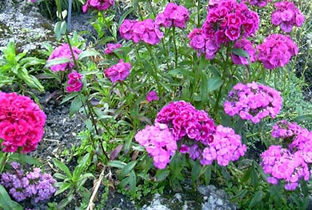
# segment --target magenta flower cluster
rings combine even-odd
[[[97,10],[101,11],[109,9],[110,7],[114,5],[114,0],[87,0],[86,4],[82,7],[83,12],[87,12],[88,8],[89,7],[90,7]]]
[[[130,63],[126,63],[121,59],[118,63],[108,68],[104,71],[105,76],[110,79],[112,83],[114,83],[118,81],[123,81],[127,78],[130,73],[131,65]]]
[[[122,44],[119,43],[115,44],[109,43],[108,42],[107,47],[105,50],[105,54],[111,54],[115,51],[114,50],[122,47]]]
[[[0,183],[7,189],[9,193],[15,200],[19,202],[29,198],[34,200],[35,204],[41,201],[47,200],[54,194],[56,190],[53,184],[56,182],[50,174],[41,172],[40,168],[35,168],[29,172],[25,172],[21,166],[21,165],[15,162],[12,162],[11,165],[13,169],[13,173],[6,172],[1,174]]]
[[[254,63],[257,59],[256,50],[253,46],[251,42],[251,41],[248,40],[243,38],[244,39],[239,40],[235,42],[234,47],[235,48],[243,49],[249,55],[249,59],[250,63]],[[231,56],[233,63],[239,65],[248,65],[248,60],[246,57],[235,55],[237,54],[232,53]]]
[[[167,105],[161,109],[161,110],[157,115],[155,122],[160,123],[167,124],[171,130],[175,139],[178,140],[186,136],[189,138],[202,143],[206,145],[211,141],[213,133],[215,132],[215,127],[213,119],[203,110],[199,111],[188,102],[180,101],[171,102]]]
[[[292,153],[288,150],[276,145],[271,145],[269,149],[262,153],[261,156],[262,160],[261,164],[263,169],[266,174],[269,174],[269,177],[267,179],[268,182],[275,185],[280,181],[284,181],[285,185],[284,186],[286,190],[293,190],[297,188],[300,179],[304,179],[305,181],[309,180],[310,176],[309,168],[300,152]]]
[[[280,181],[284,181],[286,190],[293,190],[297,188],[300,179],[309,180],[311,173],[309,170],[309,166],[312,162],[312,132],[308,131],[308,130],[301,127],[295,123],[291,123],[285,120],[277,122],[273,127],[272,133],[272,137],[282,139],[283,143],[288,144],[286,149],[279,146],[273,145],[266,151],[261,154],[262,160],[261,164],[265,173],[269,175],[268,182],[275,185]]]
[[[260,7],[265,7],[269,2],[270,4],[271,0],[244,0],[240,2],[247,2],[251,5],[252,5]]]
[[[265,68],[270,69],[274,69],[278,67],[284,67],[290,61],[291,57],[298,54],[298,49],[297,45],[293,42],[289,36],[287,36],[279,34],[272,34],[266,38],[265,39],[263,43],[257,46],[258,52],[258,58],[262,63]]]
[[[162,32],[159,30],[159,26],[151,19],[147,19],[142,21],[131,20],[127,19],[121,24],[119,30],[121,37],[127,40],[131,40],[135,43],[137,43],[141,41],[151,45],[155,45],[155,44],[159,43],[164,36]]]
[[[245,120],[249,120],[253,123],[259,123],[260,121],[268,116],[275,118],[280,111],[282,107],[282,100],[281,93],[270,87],[266,86],[262,84],[257,84],[256,82],[252,82],[245,85],[246,84],[239,83],[234,86],[232,91],[229,92],[228,97],[224,104],[224,112],[231,116],[238,115]]]
[[[83,85],[82,80],[82,75],[79,73],[75,71],[71,72],[68,76],[68,82],[66,87],[66,91],[69,92],[78,92],[82,89]]]
[[[155,123],[155,125],[153,126],[147,126],[142,130],[138,132],[135,136],[136,141],[145,148],[149,155],[153,157],[154,164],[158,169],[162,169],[165,168],[170,161],[170,157],[174,155],[176,150],[177,150],[177,145],[175,140],[169,129],[166,124]]]
[[[168,3],[165,8],[164,12],[160,13],[156,16],[155,23],[160,26],[162,26],[168,28],[172,26],[180,28],[182,28],[182,29],[186,27],[186,23],[189,19],[189,14],[188,10],[184,7],[180,5],[180,6],[174,3]]]
[[[202,165],[208,165],[212,164],[212,163],[215,159],[219,165],[224,166],[228,165],[230,161],[235,161],[245,154],[246,150],[246,145],[241,144],[241,138],[239,135],[235,134],[235,131],[231,128],[223,127],[222,125],[218,125],[220,126],[217,126],[215,134],[213,136],[213,140],[209,145],[209,146],[204,149],[202,153],[202,157],[200,161]]]
[[[70,62],[66,63],[59,64],[51,66],[50,69],[55,72],[60,71],[64,71],[67,69],[72,69],[74,66],[74,61],[73,63],[72,58],[73,60],[69,45],[67,44],[63,44],[55,49],[49,57],[48,60],[50,60],[62,58],[67,58],[71,60]],[[73,52],[75,59],[78,59],[78,56],[82,51],[75,47],[72,47]]]
[[[146,100],[149,102],[156,101],[160,100],[159,99],[157,92],[153,91],[150,91],[146,96]]]
[[[272,14],[272,24],[280,27],[284,32],[289,33],[292,31],[293,26],[301,27],[304,22],[305,17],[304,16],[295,5],[293,2],[287,1],[281,1],[283,2],[278,2],[274,4],[274,5],[276,9]]]
[[[257,13],[248,9],[248,7],[243,3],[238,3],[235,1],[229,0],[221,1],[213,7],[208,10],[207,17],[201,29],[195,29],[190,33],[188,37],[190,40],[190,46],[196,50],[200,54],[205,54],[206,59],[213,59],[220,48],[222,44],[228,44],[229,42],[238,40],[241,37],[249,37],[255,34],[259,27],[259,18]]]
[[[43,137],[44,132],[44,128],[46,117],[45,113],[41,110],[39,106],[28,97],[19,95],[15,93],[6,93],[0,92],[0,137],[3,141],[1,145],[4,152],[16,152],[19,147],[23,153],[31,152],[36,149],[37,145]]]

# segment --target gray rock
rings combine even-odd
[[[164,201],[164,197],[163,199],[159,194],[155,194],[154,198],[149,206],[144,206],[143,205],[142,210],[171,210],[168,207],[161,203],[165,202]]]

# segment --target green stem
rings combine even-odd
[[[217,98],[214,109],[214,113],[217,113],[219,105],[219,104],[221,97],[222,91],[224,84],[224,82],[223,82],[220,88],[218,93]]]
[[[78,63],[74,55],[74,54],[71,43],[70,42],[69,35],[68,37],[68,32],[66,31],[65,35],[68,43],[69,45],[70,50],[72,57],[72,58],[74,62],[74,66],[76,71],[79,72],[78,68],[78,66],[79,68]]]
[[[161,96],[162,94],[160,83],[159,79],[157,74],[158,72],[157,64],[155,63],[158,63],[157,59],[156,59],[154,54],[152,52],[149,45],[145,44],[147,45],[145,45],[147,49],[149,52],[150,56],[152,56],[154,61],[152,62],[154,66],[153,75],[153,76],[156,81],[159,95]]]
[[[177,68],[178,58],[178,53],[176,41],[175,34],[175,28],[173,25],[172,29],[173,28],[172,32],[173,34],[173,38],[175,53],[175,68]]]
[[[200,0],[197,0],[197,13],[198,11],[197,18],[198,22],[197,23],[197,27],[200,28]]]
[[[2,160],[0,164],[0,174],[1,174],[7,161],[8,155],[8,153],[6,152],[4,152],[4,157],[3,155]]]

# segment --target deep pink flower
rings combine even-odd
[[[146,96],[146,100],[149,102],[154,101],[158,101],[159,99],[158,94],[157,96],[157,92],[153,91],[150,91]]]
[[[101,11],[106,10],[112,6],[114,5],[114,0],[87,0],[86,4],[82,7],[83,12],[85,12],[89,9],[87,8],[90,7],[97,10]]]
[[[67,69],[71,69],[74,67],[74,63],[72,59],[72,56],[69,45],[67,44],[63,44],[55,49],[49,57],[48,60],[51,60],[61,58],[67,58],[71,60],[70,62],[61,64],[54,65],[50,67],[51,70],[56,72],[57,71],[64,71]],[[78,56],[82,51],[75,47],[72,47],[73,53],[75,57],[75,59],[78,59]]]
[[[130,73],[131,65],[130,63],[126,63],[122,60],[120,60],[119,63],[116,64],[108,68],[104,71],[105,76],[109,78],[110,79],[112,83],[114,83],[118,81],[123,81],[127,78]]]
[[[163,34],[159,29],[159,26],[155,24],[155,23],[152,19],[148,19],[141,21],[134,21],[126,19],[121,25],[119,29],[120,34],[123,38],[127,40],[131,40],[135,43],[142,41],[148,44],[153,45],[154,45],[160,42],[164,35]]]
[[[189,13],[187,9],[185,7],[176,5],[175,3],[168,3],[164,11],[164,12],[158,14],[156,17],[155,23],[160,26],[166,27],[170,27],[172,26],[181,28],[185,28],[186,24],[186,23],[189,19]]]
[[[264,7],[270,2],[272,1],[270,0],[242,0],[242,2],[249,2],[250,5],[254,5],[260,7]]]
[[[274,4],[274,5],[276,9],[272,14],[271,20],[273,25],[280,26],[280,27],[284,32],[289,33],[292,31],[293,26],[301,27],[304,21],[304,16],[300,11],[295,5],[293,2],[285,1],[281,1],[283,2],[278,2]]]
[[[284,67],[290,61],[291,57],[298,54],[298,49],[297,45],[293,42],[289,36],[287,36],[279,34],[272,34],[266,38],[265,39],[263,43],[257,46],[258,52],[258,59],[262,62],[264,67],[268,69],[274,69],[278,67]]]
[[[2,146],[2,151],[7,152],[16,152],[17,148],[22,148],[22,152],[26,153],[32,151],[36,149],[37,145],[42,138],[44,133],[44,128],[46,116],[39,106],[35,103],[29,98],[25,96],[21,96],[14,93],[6,93],[0,92],[0,139],[3,139]]]
[[[68,76],[69,79],[66,87],[66,91],[69,92],[79,92],[82,88],[83,84],[81,80],[82,79],[82,75],[75,71],[71,72]]]
[[[251,63],[255,62],[257,58],[256,57],[256,49],[255,49],[250,41],[246,39],[243,39],[236,42],[235,41],[234,48],[238,48],[242,49],[246,52],[248,53],[250,62]],[[232,53],[231,57],[234,64],[247,65],[248,65],[248,59],[245,57],[236,55],[235,53]]]
[[[108,43],[107,46],[107,48],[105,50],[105,54],[109,54],[113,53],[114,50],[122,47],[122,44],[119,43],[115,44]]]

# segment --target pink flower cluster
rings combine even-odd
[[[28,198],[33,199],[35,203],[42,201],[47,200],[54,194],[56,190],[53,184],[56,182],[50,174],[44,173],[41,172],[40,168],[35,168],[29,172],[24,172],[23,168],[17,162],[12,162],[11,165],[13,169],[13,173],[6,172],[1,174],[0,184],[2,184],[9,192],[12,197],[17,201],[22,201]]]
[[[155,123],[155,125],[153,126],[147,126],[142,130],[138,132],[135,136],[136,141],[145,148],[149,155],[153,157],[154,164],[158,169],[162,169],[165,168],[170,161],[170,157],[174,155],[176,150],[177,150],[177,144],[168,127],[164,124]]]
[[[245,120],[249,120],[253,123],[259,123],[263,119],[268,116],[275,118],[280,111],[282,107],[282,100],[281,93],[272,88],[269,87],[262,84],[257,84],[256,82],[252,82],[245,85],[246,84],[239,83],[234,86],[232,91],[229,92],[227,101],[225,101],[224,106],[224,112],[231,116],[238,115]]]
[[[131,65],[130,63],[126,63],[121,59],[118,63],[108,68],[104,71],[105,76],[109,78],[110,79],[112,83],[114,83],[118,81],[123,81],[127,78],[130,73]]]
[[[190,33],[188,37],[190,40],[190,46],[201,54],[205,54],[206,59],[213,59],[220,48],[222,44],[226,44],[231,41],[235,41],[243,37],[247,37],[251,36],[255,34],[259,27],[259,18],[257,13],[248,9],[246,5],[242,3],[238,3],[232,0],[223,0],[208,10],[207,17],[204,24],[201,29],[195,29]]]
[[[276,9],[272,14],[272,24],[280,27],[284,32],[289,33],[292,31],[293,26],[301,27],[304,22],[305,17],[304,16],[295,5],[293,2],[287,1],[281,1],[283,2],[278,2],[273,5],[277,8]]]
[[[21,148],[23,153],[31,152],[36,149],[37,145],[42,138],[44,133],[44,127],[46,119],[46,115],[44,113],[36,103],[32,101],[29,97],[17,95],[16,93],[6,93],[0,92],[0,137],[3,141],[1,145],[4,152],[16,152],[18,148]]]
[[[286,149],[279,146],[273,145],[266,151],[261,154],[262,160],[261,164],[264,170],[264,172],[270,175],[268,178],[268,182],[272,184],[278,184],[278,182],[283,180],[285,183],[285,190],[294,190],[298,185],[299,179],[309,180],[311,173],[309,170],[308,164],[312,164],[312,132],[308,131],[308,130],[301,127],[295,123],[291,123],[285,120],[283,120],[278,122],[273,126],[272,135],[275,138],[281,138],[284,143],[288,144]]]
[[[163,33],[159,30],[159,26],[151,19],[147,19],[142,21],[131,20],[127,19],[121,24],[119,30],[121,37],[127,40],[131,40],[135,43],[142,41],[148,44],[153,45],[154,45],[160,42],[160,40],[164,37]]]
[[[202,110],[200,111],[195,109],[190,103],[182,101],[175,101],[177,102],[172,102],[167,105],[161,109],[157,116],[155,120],[158,123],[162,123],[168,125],[171,129],[172,132],[175,139],[178,140],[186,136],[191,139],[195,140],[202,143],[202,144],[207,145],[212,141],[212,136],[215,131],[215,127],[214,122],[206,112]]]
[[[275,138],[280,138],[284,139],[288,138],[292,138],[302,132],[303,129],[297,124],[295,123],[291,123],[286,120],[284,120],[277,122],[273,127],[272,133],[272,137]]]
[[[81,82],[82,77],[83,76],[79,73],[75,71],[71,72],[68,76],[69,79],[67,84],[66,91],[69,92],[78,92],[82,89],[83,85],[82,80]]]
[[[265,39],[263,43],[257,46],[258,52],[258,59],[261,61],[265,68],[270,69],[274,69],[278,67],[284,67],[290,61],[291,57],[298,54],[298,49],[297,45],[293,42],[289,36],[287,36],[279,34],[272,34],[266,38]]]
[[[149,102],[154,101],[158,101],[159,99],[158,94],[157,96],[157,92],[153,91],[150,91],[146,96],[146,100]]]
[[[231,128],[223,127],[222,125],[218,125],[220,126],[217,126],[215,134],[213,136],[213,142],[210,143],[208,148],[207,146],[202,153],[202,158],[200,161],[202,165],[208,165],[212,164],[212,163],[215,159],[219,165],[224,166],[228,165],[230,161],[235,161],[245,154],[246,150],[246,145],[241,144],[241,138],[239,135],[235,134],[235,131]]]
[[[285,186],[284,186],[286,190],[294,190],[298,187],[298,182],[303,178],[306,182],[310,177],[310,173],[309,168],[307,164],[302,156],[300,152],[292,153],[287,149],[285,149],[280,146],[272,145],[269,149],[262,153],[261,156],[262,160],[261,164],[263,169],[266,174],[269,174],[269,177],[267,179],[268,182],[275,185],[279,183],[278,182],[283,180],[285,182]]]
[[[235,41],[234,48],[244,49],[243,50],[248,53],[250,62],[251,63],[255,62],[257,59],[256,53],[256,49],[253,46],[251,42],[251,41],[248,40],[243,38],[244,39],[238,40],[236,43]],[[241,65],[248,65],[248,60],[246,57],[235,55],[237,54],[232,53],[231,57],[234,64]]]
[[[270,0],[244,0],[240,2],[249,2],[250,5],[254,5],[260,7],[264,7],[270,2],[272,1]]]
[[[107,46],[107,48],[105,50],[105,54],[111,54],[115,51],[114,50],[122,47],[122,44],[119,43],[115,44],[108,43]]]
[[[50,60],[62,58],[67,58],[71,60],[72,60],[72,55],[68,44],[63,44],[55,49],[49,57],[48,60]],[[74,66],[74,62],[72,61],[71,62],[54,65],[50,67],[51,70],[56,72],[59,71],[65,71],[67,68],[72,69]],[[75,57],[75,59],[78,59],[78,56],[82,51],[77,48],[73,47],[72,46],[73,53]]]
[[[97,10],[101,11],[106,10],[112,6],[114,5],[114,0],[87,0],[86,4],[82,7],[83,12],[87,12],[89,6],[90,7],[91,7]]]
[[[172,26],[180,28],[185,28],[186,24],[186,23],[189,19],[189,14],[188,10],[185,7],[181,6],[176,5],[178,4],[172,3],[168,3],[165,8],[164,12],[160,13],[156,16],[155,23],[160,26],[162,26],[168,28]]]

